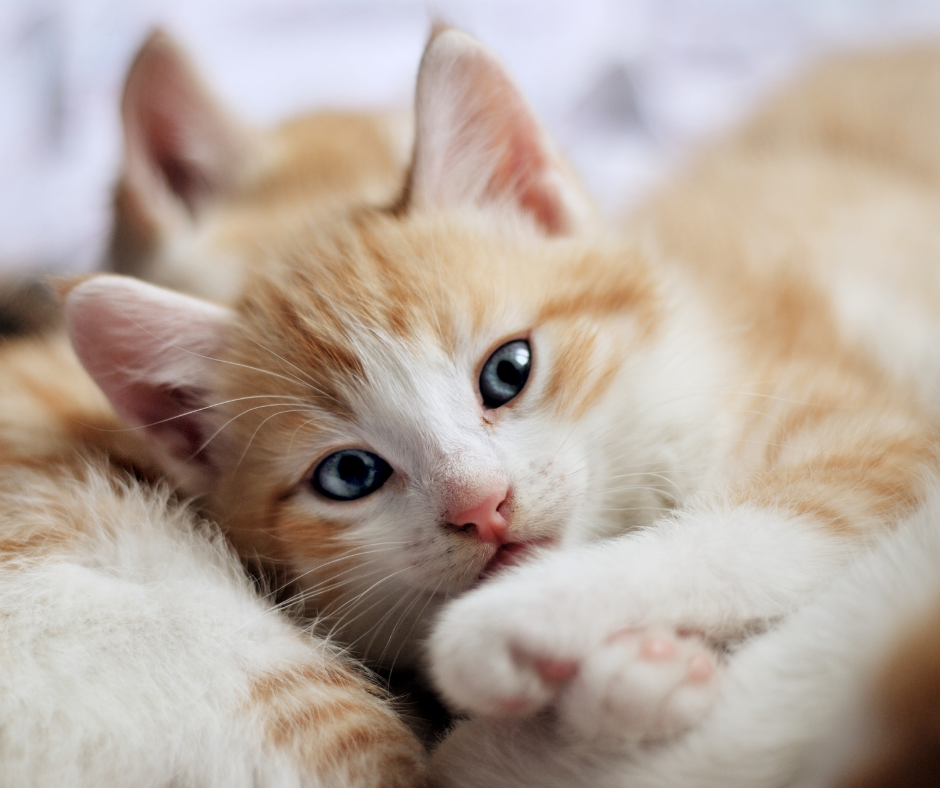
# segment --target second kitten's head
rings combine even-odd
[[[411,645],[438,604],[536,551],[648,522],[672,500],[671,458],[681,448],[682,432],[663,396],[674,387],[677,364],[690,376],[696,360],[662,349],[676,340],[664,323],[663,295],[638,252],[600,241],[589,203],[497,60],[470,36],[450,30],[436,34],[427,48],[418,79],[416,149],[404,196],[392,209],[360,207],[325,222],[294,215],[256,227],[243,252],[254,274],[234,311],[120,277],[98,277],[75,286],[66,300],[66,318],[80,358],[127,420],[145,429],[171,475],[221,522],[244,556],[286,568],[320,612],[333,618],[346,639],[380,660],[412,656]]]

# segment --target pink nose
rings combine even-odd
[[[507,542],[506,533],[509,523],[500,511],[508,496],[508,485],[502,484],[496,489],[491,489],[470,506],[459,511],[447,513],[447,521],[454,526],[468,527],[472,526],[478,538],[483,541],[494,546],[498,547]]]

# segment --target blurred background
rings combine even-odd
[[[410,104],[416,68],[432,19],[439,18],[475,33],[502,57],[555,138],[574,161],[603,207],[611,213],[626,209],[704,141],[736,122],[768,91],[816,57],[836,48],[881,45],[940,36],[939,0],[0,0],[0,270],[87,270],[97,265],[107,233],[110,188],[119,164],[121,142],[117,108],[123,75],[137,47],[152,25],[162,25],[188,49],[210,86],[239,114],[256,123],[270,123],[297,111],[321,107],[396,107]]]

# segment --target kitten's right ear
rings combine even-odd
[[[204,206],[233,187],[251,158],[252,140],[250,133],[219,104],[200,80],[182,49],[164,32],[157,30],[150,35],[137,53],[126,78],[121,105],[125,144],[123,171],[118,187],[118,201],[131,202],[124,209],[139,221],[149,222],[156,231],[169,229],[196,216]]]
[[[214,481],[216,467],[205,447],[213,433],[212,382],[219,362],[218,358],[235,317],[228,309],[126,277],[106,275],[83,280],[64,294],[63,313],[69,336],[80,360],[120,414],[131,426],[142,428],[166,471],[190,494],[204,493]]]
[[[514,213],[527,219],[546,235],[564,235],[576,232],[595,220],[595,209],[579,181],[554,146],[525,99],[497,58],[471,35],[455,29],[443,28],[434,32],[422,58],[417,81],[415,145],[408,186],[400,208],[439,209],[493,206],[500,214]]]

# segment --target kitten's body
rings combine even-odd
[[[761,349],[783,346],[783,352],[806,357],[843,345],[842,357],[854,356],[856,368],[865,365],[935,402],[939,353],[936,349],[940,240],[933,223],[940,207],[940,154],[936,142],[940,124],[940,55],[934,46],[900,52],[839,57],[780,95],[740,132],[704,157],[687,174],[663,190],[632,222],[653,237],[666,258],[674,258],[706,288],[717,292],[729,319],[767,332],[756,340]]]
[[[650,244],[681,268],[720,308],[714,324],[744,340],[755,399],[740,408],[752,418],[736,456],[767,464],[749,496],[801,508],[839,530],[866,522],[879,531],[918,498],[924,478],[932,477],[938,365],[940,240],[936,219],[940,211],[940,56],[934,48],[904,53],[843,57],[777,99],[741,135],[710,152],[689,175],[668,187],[633,221]],[[883,544],[792,620],[731,657],[717,706],[700,728],[672,746],[618,757],[608,742],[587,742],[546,723],[475,722],[460,729],[439,753],[436,768],[444,785],[584,786],[929,785],[936,778],[937,748],[931,730],[940,652],[933,639],[940,561],[940,516],[935,493],[916,507],[898,536]],[[679,544],[668,576],[674,592],[695,587],[688,579],[707,567],[709,553],[700,543],[686,564]],[[726,545],[726,559],[714,573],[727,588],[736,581],[734,553],[747,548],[740,542]],[[808,460],[824,444],[830,457],[815,456],[816,470],[794,486],[801,456]],[[893,512],[873,504],[873,490],[898,495]],[[883,464],[863,470],[859,461],[879,455]],[[509,578],[493,594],[514,596]],[[452,622],[471,612],[469,598]]]
[[[258,592],[219,533],[172,494],[138,429],[129,429],[79,363],[65,337],[57,335],[59,315],[40,283],[24,287],[11,281],[0,294],[0,528],[0,617],[4,618],[0,666],[0,781],[6,786],[93,786],[97,788],[176,784],[225,787],[243,786],[409,786],[423,784],[425,754],[381,689],[333,644],[300,629]],[[256,214],[263,204],[274,215],[292,202],[296,213],[380,191],[392,165],[387,121],[361,116],[321,115],[290,123],[267,136],[249,131],[256,167],[226,171],[242,180],[227,182],[227,205],[242,216]],[[155,223],[124,185],[116,198],[121,211],[112,242],[113,265],[224,300],[238,287],[239,263],[223,253],[213,266],[172,266]],[[164,203],[161,218],[174,222],[173,253],[200,246],[183,213]],[[150,41],[151,63],[172,84],[176,70],[159,56],[173,46],[159,34]],[[206,231],[216,243],[235,232],[231,225]],[[217,153],[206,147],[192,152],[204,163]],[[168,94],[153,93],[157,105]]]
[[[449,598],[486,583],[445,610],[431,641],[431,669],[444,696],[472,714],[508,716],[551,710],[557,726],[535,742],[524,779],[535,785],[557,783],[554,735],[580,741],[593,761],[675,733],[703,716],[724,684],[716,644],[732,644],[775,624],[816,594],[852,556],[922,506],[936,462],[936,308],[940,301],[936,148],[922,141],[940,138],[940,59],[934,51],[882,59],[873,82],[866,62],[840,66],[790,97],[650,204],[626,240],[601,230],[587,200],[494,58],[468,37],[449,30],[432,39],[418,78],[416,153],[404,193],[391,209],[364,200],[339,201],[315,223],[301,212],[259,212],[231,249],[250,282],[231,313],[129,281],[106,277],[77,286],[65,308],[78,353],[122,414],[149,434],[159,463],[219,521],[244,556],[291,573],[312,607],[334,619],[338,634],[375,660],[416,662],[432,617]],[[540,731],[544,716],[531,723],[475,722],[447,757],[448,780],[471,785],[485,753],[512,785],[513,748],[482,747],[497,731]],[[330,458],[351,451],[379,458],[390,468],[385,484],[346,501],[324,494],[319,478]],[[213,196],[209,220],[189,188],[158,158],[148,164],[162,200],[190,213],[187,239],[210,227],[233,226],[239,210]],[[515,340],[531,347],[531,372],[508,404],[488,405],[479,380],[494,352]],[[858,99],[842,104],[831,93],[846,89],[878,109],[858,120]],[[490,574],[542,548],[552,552],[490,581]],[[922,86],[909,101],[887,107],[912,84]]]

